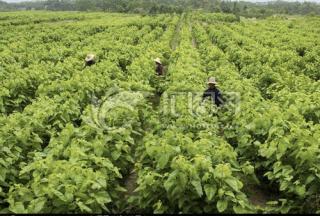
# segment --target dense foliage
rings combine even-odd
[[[239,20],[236,16],[198,12],[179,15],[146,16],[108,13],[18,12],[0,14],[0,87],[0,213],[122,213],[126,212],[147,213],[319,213],[320,167],[320,132],[319,29],[320,19],[316,17],[274,17],[258,21],[250,19]],[[215,76],[226,100],[224,106],[218,108],[201,98],[208,76]],[[156,56],[160,58],[165,66],[166,77],[155,76],[153,60]],[[90,67],[84,67],[84,59],[87,53],[96,53],[96,64]]]
[[[274,14],[300,14],[304,15],[307,14],[320,15],[320,5],[312,2],[305,2],[275,1],[271,1],[267,3],[255,3],[243,1],[240,2],[227,0],[155,0],[89,0],[46,0],[42,1],[24,2],[19,3],[7,4],[0,1],[0,10],[42,10],[65,11],[104,11],[111,12],[134,13],[150,14],[165,13],[180,13],[192,10],[203,10],[209,12],[217,12],[230,13],[247,17],[257,17],[261,18],[273,15]]]

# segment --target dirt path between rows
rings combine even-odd
[[[127,190],[124,195],[124,199],[128,200],[131,197],[135,195],[135,191],[138,186],[137,179],[138,181],[138,171],[134,169],[136,168],[133,166],[129,174],[125,177],[124,182],[124,188]],[[155,86],[151,86],[153,87],[157,90],[152,96],[147,99],[150,103],[152,106],[154,112],[158,112],[159,110],[162,93],[166,90],[160,88],[161,92],[159,92],[159,85],[159,81]],[[184,16],[182,16],[180,21],[178,23],[175,30],[175,33],[170,43],[170,47],[172,51],[174,51],[180,43],[180,33],[182,26],[184,23]],[[133,211],[135,207],[129,204],[129,205],[125,207],[124,212],[128,212]],[[167,76],[170,76],[170,73],[168,73]],[[169,68],[168,64],[167,67]]]

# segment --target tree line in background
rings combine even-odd
[[[296,14],[305,15],[307,14],[320,15],[320,4],[309,2],[302,2],[304,3],[294,2],[277,1],[265,3],[238,2],[227,0],[149,0],[69,0],[50,0],[29,2],[15,3],[8,4],[0,0],[0,11],[23,10],[41,10],[64,11],[100,11],[111,12],[134,13],[147,14],[170,13],[181,13],[188,10],[201,9],[210,12],[217,12],[232,13],[239,16],[263,18],[275,14]]]

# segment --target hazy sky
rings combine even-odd
[[[31,0],[4,0],[2,1],[10,2],[14,2],[29,1],[33,1]],[[262,2],[271,1],[269,0],[245,0],[243,1],[254,2]],[[287,0],[285,1],[294,2],[298,1],[300,2],[304,2],[305,0]],[[320,3],[320,0],[306,0],[307,1],[317,2]]]

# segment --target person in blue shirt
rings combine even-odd
[[[204,93],[202,99],[203,102],[206,98],[210,98],[213,103],[219,107],[219,106],[223,105],[224,101],[221,93],[219,89],[216,87],[217,83],[214,77],[210,77],[208,81],[208,88]]]

